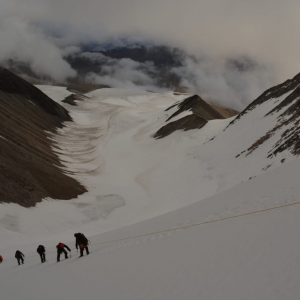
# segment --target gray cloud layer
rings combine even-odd
[[[1,0],[0,7],[0,59],[11,53],[10,49],[14,49],[14,55],[19,56],[28,61],[40,72],[47,72],[54,76],[66,77],[74,75],[74,71],[62,60],[64,53],[73,49],[61,49],[81,41],[102,40],[110,36],[125,34],[145,36],[156,41],[180,47],[197,56],[206,57],[207,61],[201,70],[189,61],[185,62],[185,69],[175,70],[186,76],[186,85],[200,84],[202,90],[210,93],[210,86],[216,84],[222,96],[222,88],[227,89],[228,98],[239,98],[255,96],[270,84],[278,83],[300,72],[300,62],[299,58],[300,44],[298,37],[300,2],[296,0],[191,0],[87,0],[83,1],[65,0]],[[224,81],[224,59],[242,56],[250,57],[266,68],[257,68],[240,79],[234,74],[227,74]],[[46,38],[34,25],[43,22],[55,23],[60,28],[64,28],[63,38]],[[190,78],[193,73],[198,78],[192,83]],[[43,61],[45,53],[49,57],[48,63]],[[237,94],[237,90],[247,95]],[[35,44],[35,50],[29,46]],[[207,82],[205,89],[203,81]],[[244,90],[246,84],[250,87]],[[215,80],[209,82],[210,78]],[[208,76],[214,72],[213,76]]]

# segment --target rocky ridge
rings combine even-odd
[[[254,143],[246,149],[241,154],[245,153],[246,155],[250,154],[263,144],[270,140],[277,133],[279,137],[274,144],[271,150],[268,151],[268,157],[276,156],[279,153],[288,150],[294,155],[300,155],[300,144],[299,140],[300,128],[300,72],[292,79],[287,80],[283,83],[273,87],[264,92],[264,93],[255,100],[232,121],[225,130],[240,120],[246,115],[257,109],[266,102],[273,102],[274,104],[273,108],[264,115],[264,118],[270,117],[277,114],[275,125],[265,135],[261,137]]]
[[[32,85],[6,69],[0,67],[0,202],[17,203],[26,207],[34,206],[38,202],[47,197],[58,199],[73,199],[87,190],[74,179],[66,174],[62,169],[63,166],[53,149],[57,146],[52,138],[57,129],[64,126],[64,122],[72,120],[68,112],[61,106],[55,102]]]
[[[176,110],[166,119],[167,124],[161,128],[154,134],[154,138],[159,139],[167,136],[177,130],[183,130],[185,131],[193,129],[199,129],[203,127],[209,120],[220,119],[225,119],[226,117],[219,111],[206,102],[198,95],[194,95],[189,97],[182,101],[178,102],[165,110],[170,111]],[[178,116],[182,113],[190,111],[192,113],[172,122],[169,122],[170,120]]]

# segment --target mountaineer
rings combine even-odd
[[[25,255],[21,252],[18,250],[17,250],[15,254],[15,258],[17,259],[18,263],[19,266],[20,264],[21,261],[23,265],[24,263],[24,259]]]
[[[46,251],[44,246],[43,245],[39,245],[37,249],[38,254],[39,253],[41,260],[41,261],[43,264],[46,260],[45,253]]]
[[[69,252],[71,252],[71,249],[66,245],[62,243],[60,243],[56,246],[57,250],[57,262],[61,261],[60,260],[60,254],[64,253],[65,257],[66,260],[68,257],[67,250],[66,252],[65,248],[68,249]]]
[[[85,236],[84,234],[80,233],[75,233],[74,236],[76,239],[75,245],[76,249],[80,248],[80,256],[81,258],[83,256],[84,248],[86,251],[87,256],[89,253],[88,244],[89,244],[88,240]]]

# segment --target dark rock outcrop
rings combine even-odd
[[[63,122],[72,120],[67,111],[62,107],[29,83],[4,68],[0,68],[0,202],[10,202],[17,203],[26,207],[33,206],[44,198],[49,197],[57,199],[73,199],[87,190],[75,180],[65,174],[61,168],[63,166],[59,160],[58,156],[54,153],[53,149],[56,145],[50,138],[57,129],[63,127]]]
[[[198,115],[191,114],[193,115],[186,116],[176,121],[170,123],[166,125],[161,128],[155,133],[154,138],[158,138],[157,139],[165,137],[178,130],[180,130],[187,131],[193,129],[199,129],[203,127],[207,122],[207,121],[202,118],[197,116]]]
[[[189,97],[182,101],[176,103],[167,109],[166,108],[166,112],[175,107],[179,108],[165,121],[168,122],[173,118],[179,115],[185,111],[190,111],[193,113],[180,119],[169,123],[161,128],[154,134],[154,138],[162,138],[169,135],[177,130],[183,130],[185,131],[193,129],[199,129],[203,127],[209,120],[218,119],[224,119],[225,117],[201,98],[197,95]]]
[[[264,117],[270,116],[276,114],[278,114],[276,123],[273,128],[268,131],[248,148],[241,153],[245,153],[249,155],[271,138],[278,132],[281,132],[281,137],[276,142],[272,148],[268,153],[269,158],[288,149],[293,155],[300,155],[300,144],[299,140],[300,130],[300,73],[295,77],[269,89],[256,99],[229,124],[227,128],[235,123],[245,115],[256,109],[259,109],[259,106],[267,101],[272,101],[274,108],[267,112]]]
[[[189,97],[182,101],[173,105],[166,110],[167,111],[177,106],[178,110],[169,117],[166,121],[166,122],[178,115],[184,111],[191,111],[198,116],[208,121],[208,120],[219,119],[224,119],[224,117],[200,97],[198,95],[194,95],[194,96]]]
[[[54,122],[56,126],[62,127],[62,122],[67,121],[71,121],[68,111],[55,102],[31,84],[4,68],[0,67],[0,91],[11,95],[16,94],[28,99],[35,105],[42,109],[42,110],[53,117],[51,118]]]
[[[287,93],[293,90],[299,86],[300,82],[300,73],[299,73],[292,79],[287,80],[284,82],[267,90],[261,95],[247,106],[228,126],[232,125],[233,124],[237,121],[244,115],[258,106],[267,101],[273,98],[278,98]],[[292,100],[293,102],[293,95],[291,95],[291,97],[282,102],[279,106],[272,111],[269,113],[271,113],[276,110],[281,109],[284,105],[288,105]]]
[[[73,106],[77,106],[77,103],[74,101],[83,101],[89,97],[83,96],[85,95],[72,94],[68,96],[63,100],[61,101],[68,104],[69,104]]]

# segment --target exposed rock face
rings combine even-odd
[[[89,97],[87,97],[83,95],[76,94],[72,94],[68,96],[63,100],[62,101],[62,102],[67,103],[73,106],[77,106],[76,101],[83,101],[88,98]]]
[[[161,138],[165,137],[178,130],[182,130],[187,131],[193,129],[199,129],[203,127],[207,122],[206,120],[193,114],[192,115],[186,116],[176,121],[172,122],[164,126],[158,130],[154,136],[156,138]]]
[[[200,97],[197,95],[189,97],[184,100],[169,107],[166,111],[176,108],[179,108],[165,121],[168,122],[173,118],[180,115],[183,111],[190,111],[193,113],[180,119],[169,123],[161,128],[155,133],[154,138],[162,138],[172,133],[177,130],[183,130],[185,131],[193,129],[199,129],[203,127],[209,120],[218,119],[224,119],[225,117],[207,103]]]
[[[51,147],[57,146],[48,138],[55,132],[58,127],[63,127],[63,121],[71,121],[71,118],[66,110],[48,97],[39,90],[24,80],[4,68],[0,68],[0,201],[17,203],[26,207],[33,206],[44,198],[49,197],[57,199],[69,199],[74,198],[86,191],[76,180],[66,175],[61,169],[62,165]]]
[[[240,154],[245,153],[249,155],[276,134],[280,133],[281,137],[276,142],[276,143],[268,153],[268,157],[271,157],[288,149],[293,155],[300,155],[300,143],[299,139],[300,129],[300,73],[292,79],[287,80],[283,83],[269,89],[256,99],[229,124],[228,127],[239,121],[245,114],[251,113],[252,110],[259,109],[259,106],[268,101],[272,101],[275,107],[265,114],[265,117],[277,114],[277,121],[274,127],[261,137],[247,149]]]
[[[63,107],[59,105],[31,84],[27,82],[13,73],[4,68],[0,68],[0,91],[7,94],[12,95],[16,94],[31,101],[32,103],[37,106],[46,113],[52,116],[51,119],[54,126],[62,127],[62,122],[67,121],[71,121],[69,114]]]
[[[300,85],[300,73],[297,75],[292,79],[287,80],[283,83],[273,87],[267,90],[255,100],[246,107],[229,125],[231,125],[241,118],[242,116],[252,110],[259,105],[273,98],[278,98],[287,93],[293,90]],[[282,107],[282,105],[287,105],[292,98],[290,98],[285,101],[281,102],[281,105],[277,107],[278,108]]]
[[[189,110],[191,111],[198,116],[208,121],[208,120],[219,119],[224,119],[224,117],[218,112],[214,109],[200,97],[198,95],[194,95],[194,96],[189,97],[184,100],[178,104],[176,104],[170,107],[165,111],[167,111],[174,107],[178,106],[178,110],[167,119],[167,121],[178,115],[184,111],[188,111]]]

